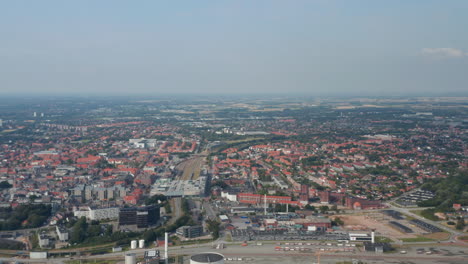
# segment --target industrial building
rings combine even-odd
[[[177,235],[184,236],[182,237],[188,238],[192,238],[199,237],[203,235],[203,227],[201,226],[182,226],[176,230]]]
[[[145,251],[144,255],[144,259],[142,263],[143,264],[159,264],[160,262],[160,251],[158,250],[148,250],[150,251]]]
[[[224,264],[224,256],[218,253],[199,253],[201,254],[197,254],[190,257],[190,264],[204,264],[208,263],[215,264]]]
[[[364,249],[368,252],[382,253],[387,252],[392,250],[392,248],[390,244],[388,243],[381,243],[383,242],[376,243],[368,242],[364,242]]]
[[[319,191],[319,195],[321,203],[326,204],[335,204],[344,206],[350,209],[358,210],[375,209],[379,209],[384,207],[381,201],[375,200],[369,200],[351,196],[345,193],[340,193],[328,191]]]
[[[78,218],[85,217],[89,220],[97,220],[112,219],[116,219],[119,217],[119,213],[120,209],[118,207],[104,208],[92,208],[88,206],[84,206],[86,207],[74,208],[74,216]]]
[[[127,253],[129,254],[125,254],[125,264],[136,264],[136,254],[134,253]]]
[[[51,237],[47,236],[49,235],[44,234],[40,233],[42,234],[38,234],[38,243],[41,249],[42,248],[46,248],[50,247],[51,241]]]
[[[371,234],[365,233],[349,233],[349,241],[358,242],[367,242],[374,243],[375,241],[375,235],[373,231]]]
[[[63,227],[59,227],[57,224],[56,229],[56,231],[59,241],[63,241],[62,242],[68,241],[69,237],[69,232]]]

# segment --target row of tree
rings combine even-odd
[[[42,226],[51,215],[51,206],[42,204],[29,204],[25,205],[20,205],[15,208],[10,207],[6,208],[0,208],[0,214],[3,218],[4,221],[0,221],[0,230],[15,230],[23,228],[34,228]]]
[[[466,169],[456,171],[453,175],[446,178],[431,179],[427,181],[423,184],[421,188],[425,190],[431,191],[435,193],[435,197],[431,199],[417,203],[419,207],[435,207],[437,211],[445,212],[449,211],[453,211],[453,204],[456,203],[457,204],[468,205],[468,170]]]

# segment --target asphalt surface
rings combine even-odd
[[[320,252],[321,263],[335,263],[339,261],[346,261],[359,260],[369,263],[412,263],[416,264],[431,263],[464,264],[468,263],[468,247],[440,245],[409,246],[405,248],[407,254],[393,253],[383,253],[385,254],[363,252],[362,249],[357,248],[352,252],[341,252],[321,251],[320,248],[324,248],[324,250],[340,250],[340,247],[308,246],[289,245],[290,248],[299,247],[311,248],[306,252],[296,251],[276,251],[277,244],[269,243],[258,246],[251,244],[247,246],[243,246],[236,244],[227,244],[225,249],[215,249],[216,243],[208,243],[206,244],[185,246],[169,247],[169,256],[178,256],[183,255],[188,256],[202,252],[217,252],[222,254],[227,258],[226,263],[242,263],[246,262],[255,263],[269,263],[280,260],[284,263],[311,263],[316,262],[318,252]],[[113,259],[123,260],[125,253],[135,253],[139,256],[143,256],[145,249],[138,249],[125,252],[121,252],[90,256],[75,257],[74,259],[88,259],[92,260]],[[40,260],[18,259],[18,261],[26,263],[42,263],[61,264],[71,258],[54,258],[56,259]],[[154,248],[160,251],[162,257],[164,254],[164,248]],[[11,261],[11,258],[0,258],[0,261]],[[427,251],[432,251],[430,255],[426,254]],[[418,253],[418,250],[423,251],[423,253]],[[279,247],[286,247],[284,244]]]

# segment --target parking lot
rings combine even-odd
[[[350,238],[346,232],[334,232],[332,233],[321,231],[312,232],[308,231],[293,231],[279,230],[263,231],[248,229],[237,229],[231,231],[232,239],[235,241],[250,241],[254,240],[269,241],[275,241],[298,240],[303,240],[328,241],[347,240]]]
[[[432,198],[436,195],[430,191],[418,190],[417,191],[409,193],[403,195],[398,199],[395,202],[401,206],[416,206],[418,202],[424,201]]]

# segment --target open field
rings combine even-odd
[[[337,215],[345,222],[345,228],[349,230],[367,230],[376,229],[377,234],[387,237],[393,240],[401,238],[411,238],[416,236],[413,234],[408,234],[402,233],[395,229],[387,225],[385,220],[382,220],[382,218],[372,218],[368,216],[364,215]]]
[[[356,215],[338,215],[344,221],[346,229],[351,231],[354,230],[364,230],[368,231],[375,228],[377,235],[387,237],[395,241],[400,240],[408,242],[407,239],[411,240],[414,239],[420,241],[432,241],[449,239],[450,234],[446,232],[429,233],[409,222],[410,218],[407,217],[405,220],[396,220],[380,213],[366,213],[368,214]],[[413,233],[405,233],[393,227],[389,224],[389,221],[396,221],[404,225],[413,230]]]

